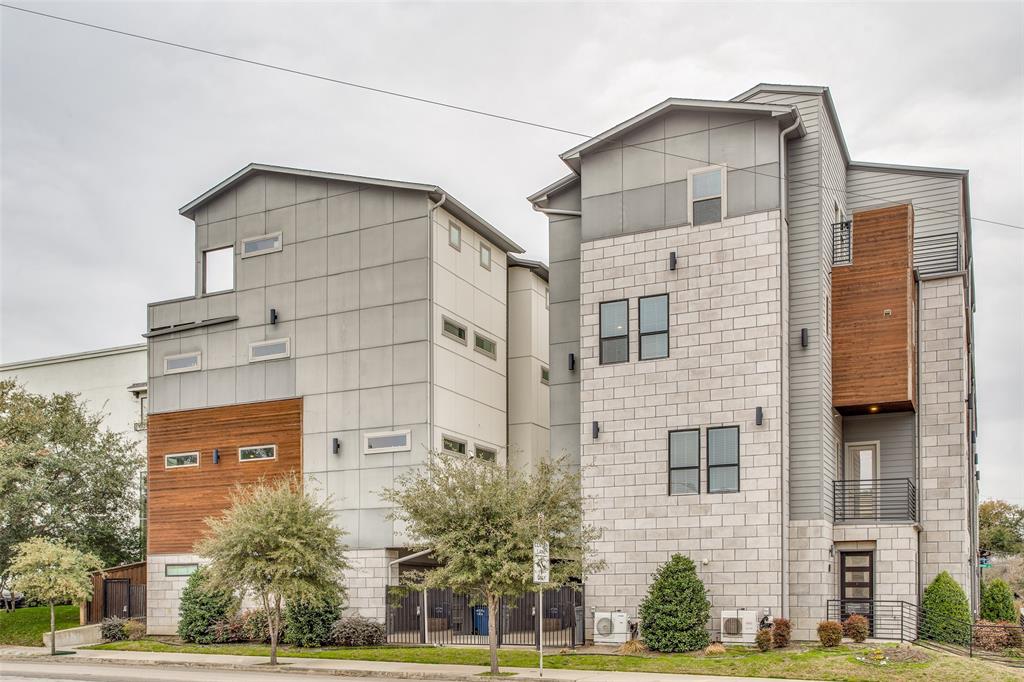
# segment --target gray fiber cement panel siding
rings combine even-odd
[[[879,441],[879,471],[876,478],[889,479],[916,479],[915,434],[916,415],[912,412],[886,414],[852,416],[844,418],[844,444]]]

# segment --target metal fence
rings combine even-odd
[[[834,513],[837,521],[867,520],[890,521],[912,521],[917,519],[917,507],[916,488],[912,480],[905,478],[899,479],[845,480],[834,481]]]
[[[917,640],[920,621],[920,609],[915,605],[904,601],[892,600],[864,600],[849,599],[845,600],[828,600],[827,605],[827,619],[842,622],[853,614],[863,615],[868,621],[870,638],[910,642]]]
[[[832,224],[832,265],[848,265],[852,264],[852,221],[848,220]]]
[[[391,598],[387,611],[388,643],[403,644],[487,644],[490,624],[487,606],[483,600],[449,590],[432,589],[402,594]],[[583,604],[583,593],[569,586],[543,591],[543,614],[538,614],[538,595],[534,591],[512,599],[501,599],[496,621],[498,645],[539,647],[542,617],[544,647],[575,647],[582,634],[582,619],[578,620]]]
[[[949,234],[917,235],[914,239],[914,267],[923,275],[928,275],[957,272],[961,269],[960,246],[959,234],[955,232]]]

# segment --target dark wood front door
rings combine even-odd
[[[858,614],[866,617],[873,632],[873,553],[869,551],[860,552],[841,552],[841,591],[842,617],[844,621],[849,615]]]
[[[114,616],[122,618],[130,618],[130,581],[126,579],[104,579],[103,584],[103,596],[104,602],[103,617],[108,618]]]

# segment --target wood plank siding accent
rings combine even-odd
[[[302,398],[203,409],[151,414],[148,421],[148,554],[189,553],[206,528],[204,519],[222,512],[229,503],[230,492],[236,484],[249,484],[262,477],[302,471]],[[277,456],[275,460],[239,462],[239,446],[277,445]],[[165,469],[165,454],[200,452],[199,466]],[[214,448],[219,452],[219,464],[213,462]]]
[[[913,248],[914,216],[912,206],[905,204],[856,213],[853,218],[853,256],[851,265],[834,267],[832,274],[833,296],[833,406],[843,414],[863,414],[876,405],[881,412],[916,410],[915,389],[914,303],[916,292],[913,274]]]

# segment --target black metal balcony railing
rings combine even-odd
[[[836,521],[917,521],[917,502],[915,485],[909,478],[898,479],[846,480],[834,481],[834,513]]]
[[[957,272],[961,269],[960,245],[959,234],[955,232],[947,234],[919,235],[914,237],[914,267],[923,275],[931,275]]]
[[[827,600],[827,619],[841,622],[855,614],[862,615],[868,620],[870,637],[877,639],[905,641],[912,642],[919,638],[920,609],[915,605],[904,601],[888,600],[869,600],[847,599],[846,600]]]
[[[846,221],[832,224],[832,265],[848,265],[852,264],[852,221]]]

